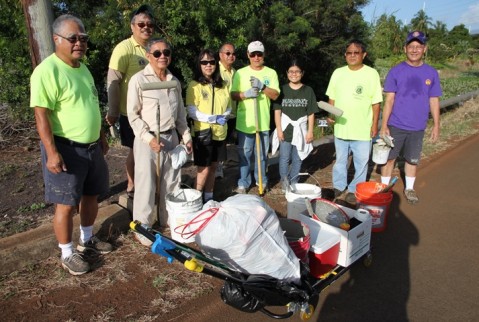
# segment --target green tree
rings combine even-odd
[[[459,24],[461,25],[454,26],[451,30],[448,35],[448,42],[451,46],[453,55],[453,59],[461,55],[464,55],[471,46],[472,42],[472,38],[468,30],[463,24]]]
[[[410,26],[411,30],[418,30],[422,31],[427,34],[430,25],[432,25],[432,19],[428,16],[424,10],[419,10],[411,21]]]
[[[435,62],[444,62],[450,57],[452,50],[450,46],[447,41],[448,37],[448,32],[446,24],[440,21],[436,21],[432,27],[429,31],[428,36],[428,50],[427,57]]]
[[[318,99],[324,99],[327,84],[334,69],[345,64],[344,57],[345,45],[349,40],[356,38],[368,42],[368,27],[359,11],[368,1],[358,1],[340,0],[336,1],[316,0],[299,0],[297,1],[271,1],[275,3],[265,8],[260,12],[256,22],[249,24],[251,39],[258,39],[263,41],[267,47],[268,52],[275,53],[267,59],[267,64],[276,69],[282,81],[286,81],[286,65],[292,57],[299,57],[304,61],[306,70],[305,82],[309,84],[315,91]],[[258,24],[262,28],[257,28]]]
[[[10,115],[19,120],[33,120],[32,113],[24,108],[29,106],[29,77],[32,70],[29,49],[27,39],[27,31],[20,1],[14,1],[0,0],[0,103],[0,109],[7,107]]]
[[[371,39],[371,48],[377,58],[386,58],[395,55],[401,54],[404,44],[404,40],[401,21],[398,21],[394,15],[390,15],[382,14],[372,28],[373,30],[373,35]]]
[[[299,57],[306,62],[306,81],[314,88],[319,98],[323,96],[332,71],[339,66],[344,65],[344,46],[349,39],[357,38],[367,42],[370,32],[359,10],[370,0],[339,0],[335,1],[319,0],[254,0],[232,1],[208,0],[159,0],[150,2],[157,22],[157,35],[165,38],[171,43],[173,51],[172,71],[185,85],[191,78],[195,58],[200,49],[207,47],[216,51],[223,42],[233,42],[238,50],[237,68],[247,64],[246,48],[249,41],[258,40],[264,42],[267,52],[266,64],[276,70],[285,82],[285,66],[292,57]],[[71,13],[81,18],[90,37],[88,52],[84,60],[95,78],[102,105],[106,104],[106,73],[110,56],[115,45],[130,35],[130,13],[145,1],[134,0],[51,0],[55,18],[64,13]],[[28,108],[29,90],[29,76],[32,71],[26,34],[25,22],[19,0],[15,2],[0,0],[0,45],[0,83],[2,90],[0,100],[21,115],[33,116]]]

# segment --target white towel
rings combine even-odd
[[[281,127],[283,132],[290,123],[293,127],[293,138],[291,144],[296,146],[300,159],[303,160],[310,154],[313,149],[313,144],[305,142],[305,138],[307,131],[308,117],[304,116],[293,122],[286,114],[282,113],[281,118]],[[277,134],[277,130],[275,129],[271,137],[272,151],[273,156],[279,147],[279,140]]]

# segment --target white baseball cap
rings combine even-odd
[[[264,52],[264,45],[259,41],[254,41],[249,44],[247,49],[249,53],[256,52]]]

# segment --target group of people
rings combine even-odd
[[[174,153],[193,154],[197,172],[194,188],[202,192],[205,202],[212,199],[216,174],[227,157],[226,140],[235,130],[239,162],[239,178],[235,192],[246,193],[254,183],[263,191],[268,191],[267,159],[270,142],[270,117],[273,113],[275,129],[271,137],[272,151],[279,149],[279,171],[283,191],[298,181],[302,162],[312,150],[314,116],[318,109],[314,90],[301,82],[306,71],[300,61],[293,59],[285,70],[289,82],[280,87],[277,72],[263,64],[267,52],[260,41],[252,41],[247,48],[248,66],[236,70],[232,67],[236,57],[234,44],[226,43],[216,52],[206,48],[197,55],[192,81],[188,84],[184,103],[180,82],[168,69],[173,57],[172,47],[164,39],[152,37],[155,23],[151,9],[145,4],[131,14],[132,36],[118,44],[111,55],[107,77],[108,111],[105,120],[112,127],[119,121],[121,144],[129,148],[126,164],[127,192],[133,199],[133,218],[150,227],[158,220],[160,226],[168,226],[168,213],[165,207],[166,194],[179,188],[181,165],[173,163]],[[75,276],[85,273],[91,269],[81,252],[91,250],[104,254],[112,251],[112,245],[97,238],[93,233],[93,225],[98,212],[98,196],[108,191],[108,171],[104,156],[108,151],[108,144],[102,131],[98,94],[91,74],[81,61],[87,49],[88,36],[80,19],[71,15],[61,15],[53,24],[54,53],[37,66],[31,77],[31,105],[34,109],[41,149],[46,201],[55,204],[53,226],[61,251],[62,266]],[[342,116],[327,119],[334,127],[336,162],[333,168],[333,186],[337,198],[347,191],[347,202],[354,198],[356,183],[366,180],[367,166],[371,149],[371,139],[378,135],[382,90],[378,72],[362,63],[368,52],[362,42],[355,40],[347,44],[344,54],[347,65],[334,71],[326,92],[330,103],[343,111]],[[382,169],[382,183],[389,181],[395,162],[403,148],[406,161],[406,198],[413,203],[419,201],[413,187],[420,155],[425,126],[430,110],[435,124],[431,139],[439,137],[439,98],[441,91],[437,72],[422,61],[427,48],[425,35],[421,32],[409,33],[405,46],[406,61],[390,70],[385,83],[386,100],[382,116],[381,135],[390,135],[396,140],[388,162]],[[78,211],[80,215],[80,239],[75,252],[72,241],[73,215]],[[146,90],[143,84],[176,81],[173,86],[152,90]],[[356,175],[348,185],[347,165],[351,152]],[[136,240],[145,245],[152,245],[144,236],[135,234]],[[159,199],[159,219],[154,216],[155,197]],[[255,165],[252,177],[251,164],[253,155]],[[183,149],[176,149],[182,141]]]

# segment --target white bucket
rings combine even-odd
[[[187,239],[183,238],[180,233],[175,232],[175,228],[188,223],[197,212],[200,211],[203,205],[201,192],[195,189],[180,189],[172,193],[166,194],[166,208],[168,212],[168,223],[170,227],[171,234],[171,238],[182,243],[189,243],[194,242],[194,236]]]
[[[313,199],[321,197],[321,188],[316,185],[305,183],[297,183],[291,185],[293,191],[287,191],[285,195],[287,202],[287,218],[294,219],[299,219],[299,214],[306,211],[306,207],[305,198]]]
[[[386,145],[382,145],[374,144],[373,147],[373,151],[372,160],[377,164],[385,164],[388,160],[389,153],[391,148],[390,147]]]

